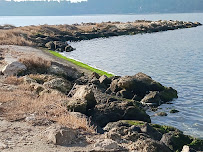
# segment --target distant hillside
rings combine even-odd
[[[66,15],[70,15],[93,14],[118,14],[139,13],[137,14],[144,13],[175,13],[198,12],[203,12],[203,0],[88,0],[88,2],[72,3],[65,1],[59,2],[61,3],[55,2],[16,2],[0,1],[0,16],[6,16],[17,15],[15,16],[24,15],[44,15],[55,16],[59,15],[61,16]]]

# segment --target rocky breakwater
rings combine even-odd
[[[65,51],[69,52],[74,50],[71,46],[66,43],[68,41],[74,41],[87,40],[96,38],[107,37],[123,35],[132,35],[142,33],[148,33],[179,29],[196,27],[202,25],[202,24],[198,22],[194,22],[174,21],[173,20],[165,21],[161,20],[157,21],[135,20],[137,21],[124,23],[120,22],[113,22],[91,23],[87,23],[68,25],[60,25],[60,27],[53,28],[51,27],[46,27],[45,31],[46,29],[49,33],[32,35],[29,39],[31,40],[39,46],[47,48],[51,50],[53,50],[61,52]],[[63,28],[63,30],[59,29]]]
[[[109,78],[104,75],[102,76],[94,73],[89,77],[83,76],[76,80],[74,86],[68,95],[70,99],[66,103],[68,111],[69,110],[81,113],[90,118],[92,124],[96,126],[98,132],[103,134],[106,139],[111,139],[111,144],[116,145],[111,148],[111,151],[128,151],[157,152],[161,152],[182,151],[183,146],[195,151],[202,150],[203,146],[203,141],[183,134],[181,131],[173,127],[154,124],[149,123],[151,122],[149,115],[145,112],[146,106],[157,106],[173,100],[173,99],[178,97],[176,90],[170,87],[166,87],[155,81],[150,77],[143,73],[139,73],[133,76],[126,76],[122,77],[118,76],[114,76]],[[104,151],[108,151],[107,149],[103,150]],[[99,142],[104,142],[103,140]]]
[[[75,82],[77,83],[69,94],[72,96],[67,103],[68,110],[73,110],[76,112],[80,112],[87,115],[87,116],[91,117],[92,121],[101,127],[103,127],[109,122],[121,120],[139,120],[147,122],[151,122],[150,117],[146,113],[143,106],[147,105],[152,106],[158,106],[169,101],[171,101],[175,98],[177,98],[177,91],[172,88],[164,87],[159,83],[155,81],[150,77],[143,73],[139,73],[133,76],[128,76],[122,77],[116,76],[109,78],[104,75],[100,77],[100,76],[94,73],[91,78],[87,79],[85,83],[81,83],[81,78]]]

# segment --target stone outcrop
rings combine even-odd
[[[150,33],[162,31],[173,30],[185,28],[189,28],[196,27],[201,25],[202,24],[198,22],[194,22],[172,21],[174,20],[165,21],[159,20],[161,21],[156,21],[136,20],[138,21],[124,23],[120,22],[114,22],[92,23],[86,23],[69,25],[68,32],[57,30],[59,29],[55,30],[60,32],[51,31],[51,33],[49,36],[41,34],[32,35],[30,39],[34,41],[37,45],[41,47],[45,47],[51,50],[62,52],[64,51],[69,52],[75,50],[71,46],[67,44],[67,41],[74,41],[87,40],[104,37],[107,37],[123,35],[130,35],[142,33]],[[64,28],[68,28],[67,25],[64,25]]]

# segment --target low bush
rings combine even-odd
[[[50,68],[51,64],[51,62],[43,59],[39,57],[35,58],[30,58],[32,59],[26,58],[22,58],[18,60],[25,65],[27,67],[26,74],[31,74],[29,73],[38,74],[36,73],[42,74],[47,73],[49,68]]]

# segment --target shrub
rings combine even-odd
[[[37,74],[38,73],[40,74],[47,73],[49,68],[50,68],[51,64],[51,62],[43,59],[39,57],[35,58],[27,59],[29,58],[23,58],[19,59],[20,62],[24,64],[27,68],[26,74],[33,73]]]

